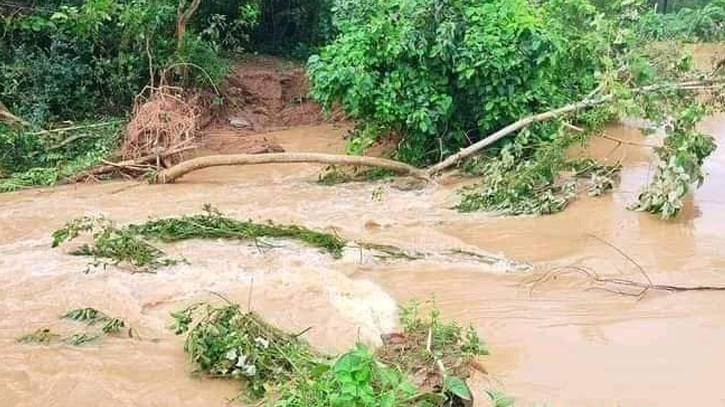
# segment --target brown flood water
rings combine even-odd
[[[241,303],[248,302],[252,278],[251,307],[289,331],[313,327],[306,337],[321,350],[340,351],[359,339],[373,343],[379,334],[396,328],[396,305],[411,299],[425,299],[434,295],[445,316],[476,325],[493,353],[482,360],[492,377],[478,378],[473,388],[479,392],[492,385],[517,397],[519,407],[542,402],[554,407],[654,406],[668,407],[725,405],[720,368],[725,361],[725,294],[698,292],[676,294],[652,292],[640,299],[589,289],[584,278],[569,274],[531,288],[531,282],[556,266],[583,265],[605,275],[642,280],[642,276],[625,258],[593,235],[625,251],[643,267],[654,282],[687,285],[725,285],[725,148],[720,148],[707,163],[708,177],[677,220],[666,222],[649,215],[625,210],[651,171],[649,152],[633,146],[617,148],[610,156],[625,159],[622,182],[613,193],[600,198],[582,198],[563,213],[548,217],[500,218],[455,212],[456,188],[464,181],[453,178],[417,191],[403,191],[388,183],[356,183],[331,187],[315,184],[319,165],[272,165],[207,169],[190,175],[174,185],[159,186],[120,182],[98,185],[80,185],[0,195],[0,402],[0,406],[223,406],[238,390],[235,383],[194,378],[182,349],[182,339],[169,332],[169,312],[193,301],[213,298],[214,291]],[[262,252],[248,243],[193,241],[170,245],[168,252],[188,258],[189,264],[137,276],[113,269],[82,274],[86,261],[50,247],[50,233],[69,219],[86,214],[105,214],[121,222],[199,211],[208,202],[233,216],[287,222],[336,231],[345,238],[389,243],[416,250],[471,249],[496,253],[534,266],[528,273],[461,261],[377,262],[351,249],[342,260],[287,242]],[[67,333],[75,325],[57,320],[68,309],[89,306],[128,320],[143,340],[110,339],[80,347],[17,345],[15,337],[45,327]],[[289,151],[343,152],[343,129],[326,125],[293,129],[269,134]],[[725,116],[707,120],[702,127],[725,142]],[[612,136],[641,141],[638,130],[621,126],[610,129]],[[606,155],[616,143],[599,139],[590,148],[595,155]]]

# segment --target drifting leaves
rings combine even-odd
[[[69,311],[59,318],[83,323],[88,326],[92,326],[96,325],[101,327],[94,330],[83,332],[77,332],[64,336],[57,334],[46,328],[40,329],[33,333],[21,336],[16,340],[21,343],[32,344],[42,344],[46,345],[59,342],[70,344],[76,346],[100,339],[106,336],[120,333],[127,325],[123,319],[108,316],[95,308],[82,308]],[[133,337],[133,331],[130,327],[128,330],[128,338]]]

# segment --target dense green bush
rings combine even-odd
[[[725,41],[725,0],[714,0],[698,8],[681,8],[676,12],[665,14],[658,13],[653,10],[646,12],[637,25],[637,29],[641,35],[647,39],[661,41],[667,40],[698,41]]]
[[[591,91],[595,86],[599,61],[592,57],[602,51],[603,43],[587,33],[587,24],[596,24],[595,8],[583,1],[550,1],[543,8],[525,0],[498,1],[452,0],[354,0],[342,3],[336,10],[335,22],[340,34],[334,42],[309,60],[309,72],[313,82],[312,94],[327,106],[339,101],[348,113],[370,125],[384,128],[403,136],[398,149],[398,158],[416,164],[430,163],[448,155],[528,113],[541,111]],[[586,20],[574,26],[569,23],[574,20]]]
[[[2,21],[3,36],[0,40],[0,98],[15,112],[36,124],[62,119],[77,119],[87,117],[91,114],[118,112],[129,106],[132,99],[149,80],[152,74],[157,75],[161,68],[176,62],[190,62],[201,66],[211,73],[221,74],[223,63],[200,34],[190,31],[181,47],[177,47],[175,33],[177,2],[173,0],[87,0],[82,2],[68,1],[51,8],[47,5],[32,12],[8,13]]]

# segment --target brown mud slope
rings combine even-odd
[[[285,151],[281,147],[263,133],[292,126],[321,124],[326,121],[320,105],[308,98],[309,86],[304,67],[278,58],[267,56],[253,56],[236,63],[230,74],[223,81],[219,89],[225,103],[212,111],[213,120],[201,131],[202,149],[224,154],[243,153],[254,154]]]

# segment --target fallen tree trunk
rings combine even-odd
[[[205,168],[218,166],[252,165],[276,163],[314,163],[336,165],[346,165],[382,168],[390,170],[403,175],[409,175],[420,179],[429,180],[429,175],[424,171],[404,163],[387,159],[372,157],[339,155],[315,153],[272,153],[266,154],[252,155],[248,154],[205,156],[186,161],[160,172],[156,178],[156,182],[161,184],[172,183],[183,176],[191,172]]]
[[[549,111],[529,116],[521,119],[493,133],[479,141],[461,150],[427,169],[429,176],[435,175],[449,168],[478,153],[488,146],[536,122],[541,122],[557,118],[567,114],[612,101],[615,97],[613,93],[595,98],[588,96],[583,100]],[[670,88],[677,90],[699,90],[708,89],[717,84],[721,84],[723,80],[692,81],[676,83],[652,85],[633,89],[631,93],[645,93]]]

